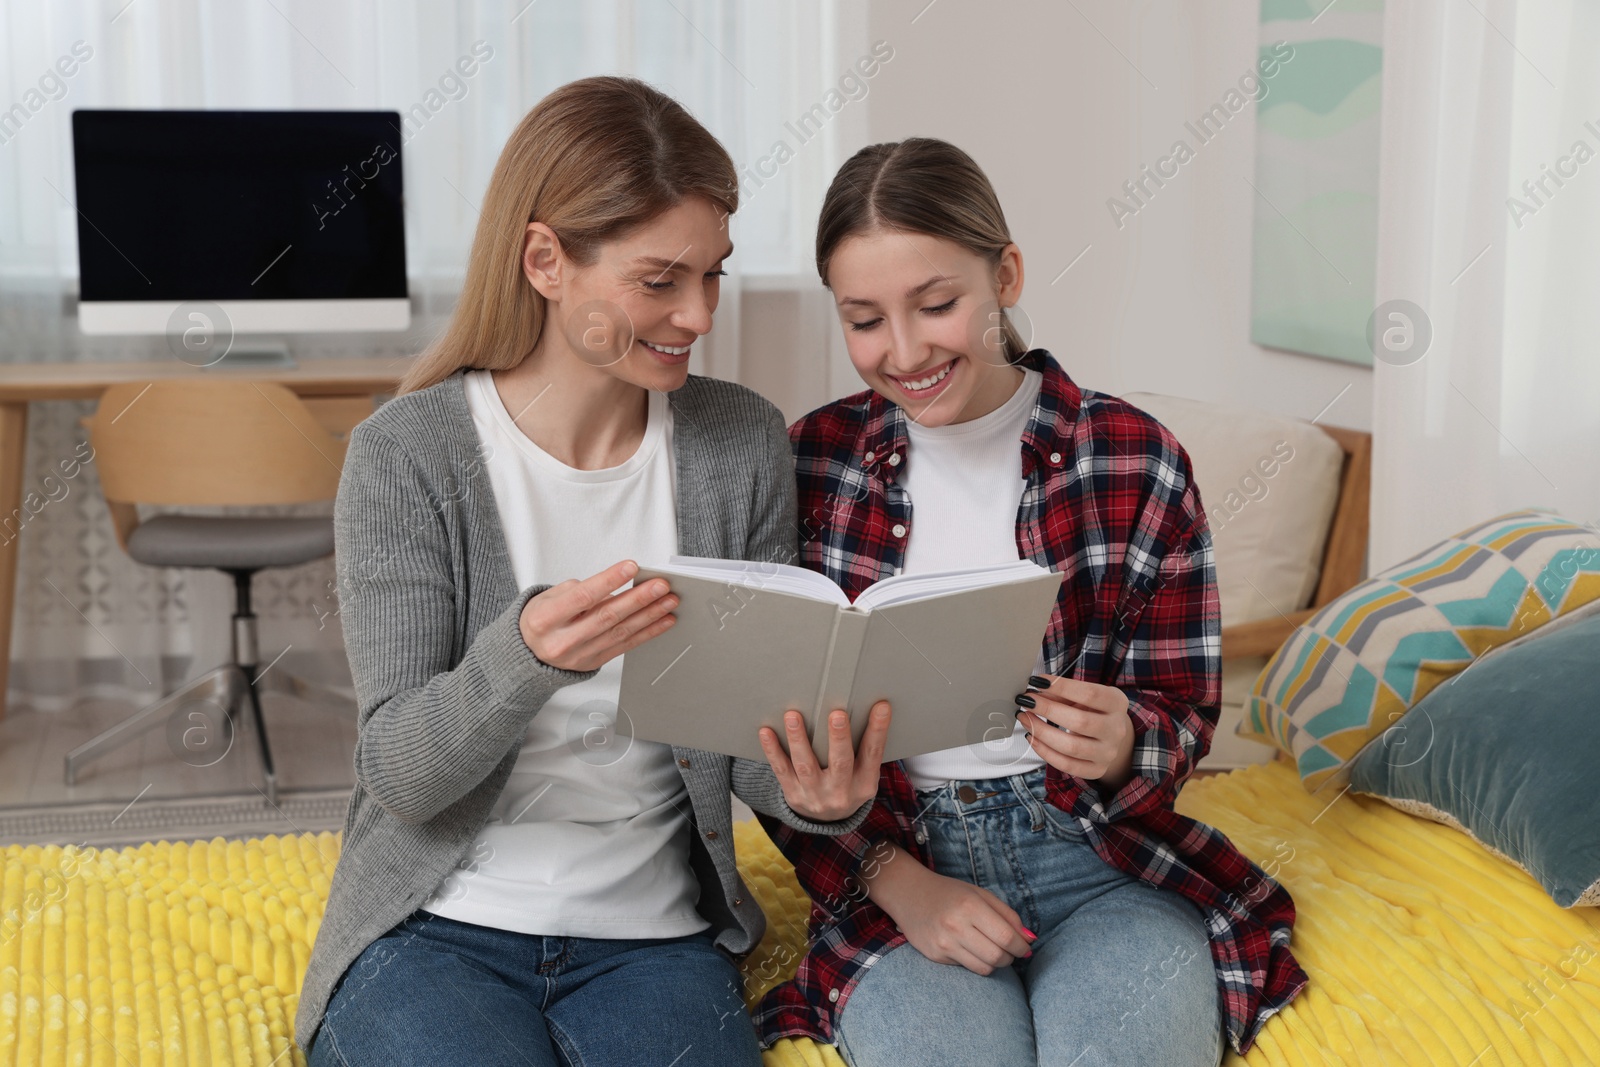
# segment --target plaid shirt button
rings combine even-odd
[[[841,992],[836,988],[834,988],[829,991],[828,998],[830,1002],[837,1002]]]
[[[898,465],[901,457],[898,453],[891,454],[887,461],[889,466],[894,467]]]
[[[906,534],[906,527],[902,524],[897,523],[892,527],[891,532],[896,538],[903,538]]]
[[[1053,464],[1059,465],[1062,461],[1062,455],[1058,452],[1052,452],[1049,457],[1049,461]]]
[[[869,465],[874,461],[875,455],[871,450],[865,453],[863,460],[864,464]]]

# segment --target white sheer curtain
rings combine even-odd
[[[1402,299],[1418,304],[1432,324],[1431,346],[1416,362],[1380,362],[1376,368],[1372,566],[1381,569],[1472,523],[1525,505],[1551,507],[1580,522],[1600,519],[1600,235],[1600,8],[1587,0],[1409,0],[1386,5],[1378,301]]]
[[[78,108],[394,109],[403,115],[408,270],[417,311],[409,335],[309,335],[293,340],[301,356],[416,352],[440,329],[454,300],[484,187],[507,134],[529,107],[558,84],[595,73],[623,73],[645,78],[679,99],[720,138],[745,175],[785,132],[785,124],[816,103],[861,52],[864,19],[835,0],[533,0],[132,0],[0,0],[0,110],[0,169],[0,376],[9,362],[168,358],[159,338],[83,337],[73,315],[77,273],[70,120]],[[169,673],[204,669],[226,657],[230,585],[219,573],[151,570],[132,563],[115,546],[91,462],[69,483],[67,495],[28,518],[21,536],[10,702],[61,707],[90,694],[146,698],[160,687],[163,656]],[[717,328],[697,350],[693,369],[740,381],[751,376],[739,348],[743,278],[790,276],[806,269],[817,206],[838,158],[840,123],[744,190]],[[257,595],[265,652],[343,660],[327,562],[258,576]],[[25,490],[34,489],[82,442],[86,402],[35,404],[31,413]]]

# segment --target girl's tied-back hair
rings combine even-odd
[[[592,263],[602,242],[616,238],[697,194],[731,216],[738,206],[737,170],[718,140],[677,102],[646,83],[632,78],[604,76],[576,80],[549,93],[523,118],[503,148],[484,195],[463,286],[446,332],[417,358],[400,385],[401,394],[436,384],[461,368],[510,369],[521,363],[539,340],[548,315],[546,300],[526,279],[521,267],[527,223],[540,221],[557,234],[564,252],[579,267]]]
[[[901,141],[871,145],[858,151],[842,166],[827,191],[820,214],[816,243],[816,264],[822,282],[827,287],[830,258],[845,239],[874,231],[916,233],[946,239],[998,266],[1003,249],[1013,242],[1000,203],[987,176],[968,154],[948,142],[930,138],[911,138]],[[999,319],[1008,363],[1016,363],[1028,347],[1009,318],[1001,312]]]

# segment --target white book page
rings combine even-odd
[[[967,569],[894,576],[879,581],[858,595],[854,605],[860,610],[870,610],[965,590],[1007,584],[1049,573],[1047,569],[1027,560],[1018,561]]]
[[[666,574],[678,574],[736,585],[756,590],[775,591],[845,606],[850,605],[846,593],[823,574],[790,564],[697,557],[688,557],[673,555],[666,565],[653,568]]]

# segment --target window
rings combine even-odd
[[[848,65],[867,53],[864,16],[836,1],[793,0],[484,0],[451,4],[413,0],[202,0],[193,3],[0,0],[0,323],[10,339],[0,360],[94,358],[104,339],[80,337],[68,315],[77,274],[70,112],[79,107],[393,109],[402,114],[409,278],[427,316],[447,309],[463,272],[481,195],[510,128],[547,92],[568,80],[615,71],[644,78],[678,98],[723,141],[744,177],[733,268],[751,279],[809,275],[813,228],[826,181],[841,160],[837,146],[864,128],[865,82]]]

